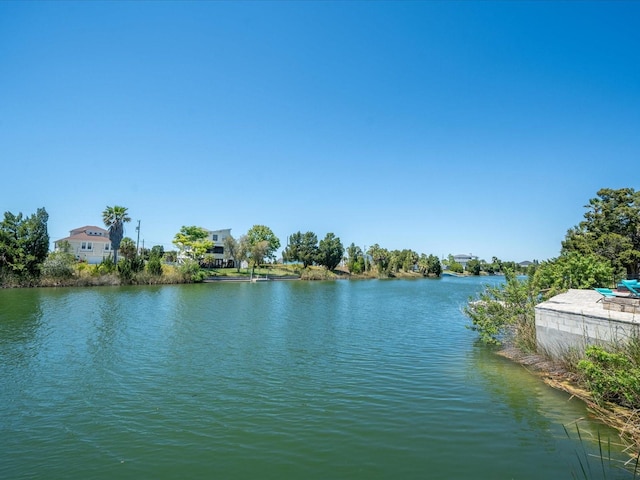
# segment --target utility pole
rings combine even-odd
[[[136,252],[136,255],[140,254],[139,253],[139,247],[140,229],[140,224],[141,222],[142,221],[138,220],[138,224],[136,228],[137,232]]]

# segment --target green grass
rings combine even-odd
[[[280,277],[300,274],[300,268],[296,269],[295,266],[283,265],[266,265],[255,268],[253,275],[276,277]],[[218,269],[205,269],[208,275],[222,277],[251,277],[251,268],[247,269],[240,269],[239,271],[235,268],[220,268]]]

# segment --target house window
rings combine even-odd
[[[218,241],[218,236],[217,234],[213,234],[212,236],[212,240],[214,241]]]
[[[112,248],[110,248],[110,245],[111,244],[108,243],[104,244],[104,251],[108,251]]]
[[[92,250],[92,242],[84,242],[84,240],[81,244],[81,250]]]
[[[221,246],[214,246],[213,251],[214,254],[223,254],[224,252],[224,248]]]

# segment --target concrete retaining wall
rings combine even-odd
[[[588,344],[624,341],[632,335],[640,335],[640,315],[636,313],[613,311],[604,309],[601,295],[591,290],[570,290],[536,306],[535,311],[536,331],[538,348],[556,358],[561,356],[570,349],[583,350]]]

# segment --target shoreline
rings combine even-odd
[[[627,453],[634,459],[640,455],[640,411],[629,409],[609,402],[597,403],[590,392],[584,389],[579,383],[578,377],[575,373],[568,371],[562,364],[553,361],[541,354],[524,352],[512,345],[507,345],[495,352],[498,355],[520,365],[533,375],[537,376],[546,384],[554,389],[563,391],[571,395],[570,399],[576,398],[585,403],[590,413],[599,421],[605,425],[615,429],[626,448]]]

